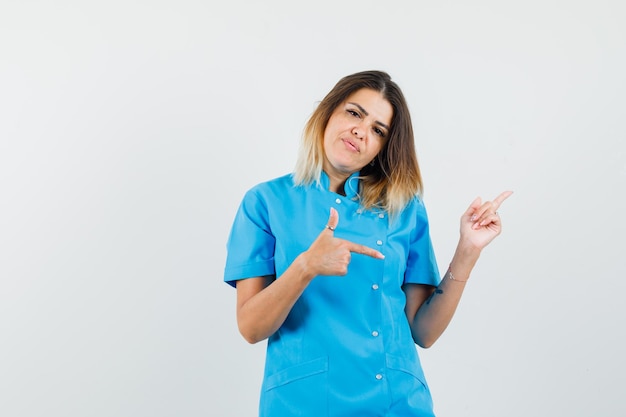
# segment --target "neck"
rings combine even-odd
[[[329,179],[329,190],[338,194],[345,196],[345,192],[344,187],[347,180],[349,176],[333,174],[326,172]]]

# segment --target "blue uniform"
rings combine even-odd
[[[283,325],[269,338],[259,414],[264,417],[303,416],[319,417],[328,416],[433,416],[431,395],[425,380],[404,310],[406,298],[401,286],[406,283],[438,285],[440,278],[432,247],[425,208],[417,196],[396,218],[390,219],[385,211],[364,210],[357,201],[358,179],[355,174],[346,181],[344,197],[328,190],[329,178],[322,172],[321,185],[295,186],[290,175],[257,185],[247,192],[236,215],[229,239],[224,280],[235,287],[237,280],[267,275],[280,276],[301,252],[307,249],[327,224],[330,206],[336,208],[340,217],[334,236],[377,249],[386,256],[382,260],[354,253],[346,276],[319,276],[312,280],[292,309]]]

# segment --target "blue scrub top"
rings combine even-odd
[[[334,236],[377,249],[385,255],[384,261],[353,253],[346,276],[319,276],[312,280],[292,309],[283,325],[268,340],[265,370],[260,403],[260,416],[433,416],[431,395],[427,386],[404,310],[406,298],[401,286],[406,283],[438,285],[440,278],[433,251],[425,208],[419,198],[415,197],[398,216],[390,220],[386,212],[362,209],[357,198],[359,180],[356,174],[349,178],[344,188],[346,196],[329,191],[329,178],[322,172],[320,184],[295,187],[291,174],[258,185],[247,192],[236,215],[229,238],[224,280],[232,286],[239,280],[267,275],[280,276],[301,252],[307,249],[327,224],[331,206],[337,209],[340,218]]]

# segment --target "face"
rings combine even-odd
[[[369,89],[361,89],[352,94],[333,111],[325,130],[323,143],[325,155],[323,168],[332,180],[343,181],[353,173],[360,170],[372,161],[383,147],[389,133],[393,112],[392,106],[379,92]]]

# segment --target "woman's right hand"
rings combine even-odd
[[[334,237],[334,231],[337,227],[339,220],[338,212],[332,207],[327,225],[311,245],[308,250],[301,255],[304,261],[305,267],[312,276],[325,275],[346,275],[348,271],[348,267],[351,260],[351,254],[356,253],[363,254],[378,259],[384,259],[384,255],[380,252],[374,249],[347,240]]]
[[[306,251],[300,254],[281,276],[276,279],[272,276],[245,279],[237,282],[237,319],[240,331],[246,340],[252,344],[270,337],[283,323],[295,303],[312,279],[319,275],[343,275],[347,273],[352,253],[358,253],[381,259],[385,258],[381,253],[371,248],[351,242],[347,240],[334,237],[334,232],[339,220],[337,211],[331,207],[330,216],[326,227]]]

